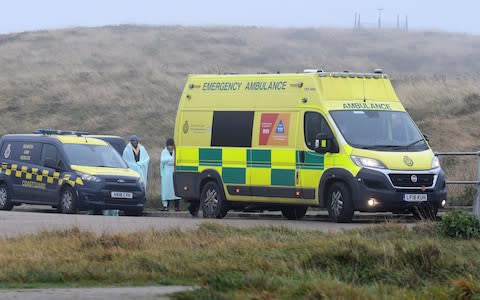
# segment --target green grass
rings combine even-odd
[[[297,298],[316,299],[320,298],[341,299],[474,299],[480,298],[480,239],[465,240],[445,238],[438,234],[434,224],[423,224],[410,229],[393,223],[358,231],[350,231],[343,233],[300,232],[282,228],[268,228],[264,227],[241,229],[209,223],[204,223],[198,229],[184,232],[177,230],[163,232],[149,231],[138,233],[97,235],[76,229],[5,239],[0,242],[0,281],[2,287],[68,286],[170,284],[187,284],[199,286],[199,291],[175,294],[177,299],[292,299]]]

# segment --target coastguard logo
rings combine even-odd
[[[404,164],[410,167],[413,166],[414,162],[413,161],[410,157],[406,156],[404,156],[403,159]]]
[[[417,183],[418,179],[416,175],[411,175],[411,179],[410,177],[412,183]]]
[[[8,144],[6,149],[4,153],[4,158],[7,159],[8,159],[11,153],[11,144]]]
[[[188,133],[189,129],[189,125],[188,121],[185,121],[183,127],[183,133],[186,134]]]

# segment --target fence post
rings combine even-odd
[[[477,154],[477,192],[476,199],[474,205],[474,213],[478,220],[479,219],[480,221],[480,151],[478,151]]]

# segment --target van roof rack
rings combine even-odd
[[[86,131],[75,131],[65,130],[47,129],[38,129],[32,132],[35,134],[52,135],[73,135],[80,136],[86,135],[90,134]]]

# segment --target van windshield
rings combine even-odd
[[[64,150],[70,163],[73,165],[97,167],[126,168],[128,167],[116,150],[111,146],[101,145],[79,144],[64,144]]]
[[[429,148],[424,138],[410,117],[406,112],[369,110],[347,111],[341,111],[333,111],[330,113],[340,131],[345,139],[352,147],[364,149],[369,149],[383,151],[422,151]]]

